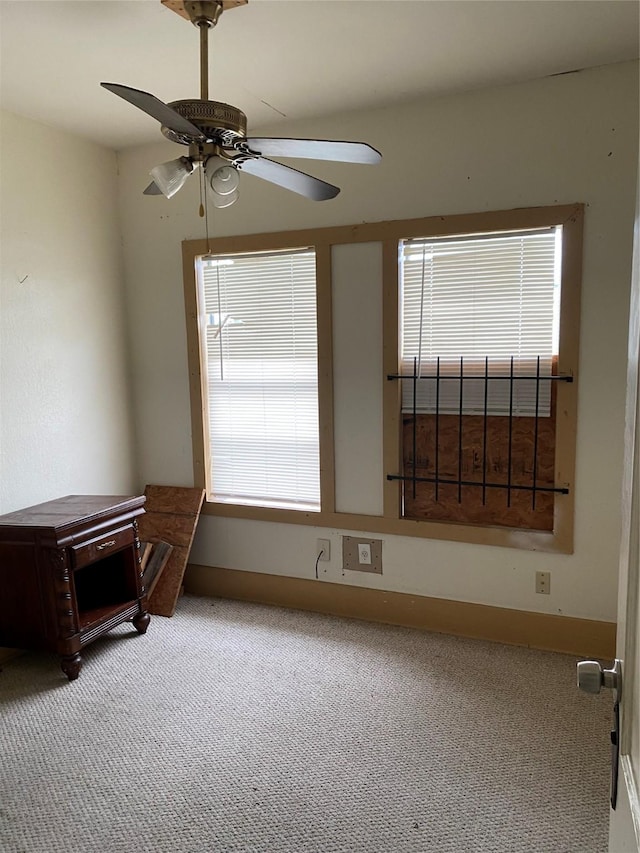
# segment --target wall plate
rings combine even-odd
[[[351,571],[362,571],[372,573],[382,574],[382,540],[363,537],[342,536],[343,552],[343,569]],[[359,558],[359,551],[358,546],[361,544],[366,544],[370,546],[371,558],[371,564],[360,563]]]

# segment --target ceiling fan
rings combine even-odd
[[[245,172],[316,201],[333,198],[341,191],[335,186],[270,158],[301,158],[362,164],[375,164],[381,160],[381,154],[367,143],[330,140],[246,137],[247,120],[244,113],[234,106],[208,99],[208,33],[217,23],[223,11],[247,4],[247,0],[162,0],[162,4],[194,24],[200,31],[200,99],[180,100],[166,104],[151,94],[124,85],[102,82],[101,86],[132,104],[160,122],[163,135],[170,140],[189,147],[189,154],[151,169],[152,183],[144,190],[145,194],[172,197],[198,167],[202,167],[216,207],[227,207],[238,198],[239,172]]]

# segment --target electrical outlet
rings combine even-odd
[[[358,543],[358,560],[361,565],[371,565],[371,547],[369,543]]]
[[[550,572],[537,571],[535,576],[536,580],[536,593],[541,594],[550,594]]]
[[[360,537],[342,536],[342,549],[343,571],[356,571],[382,574],[382,540]]]
[[[326,539],[317,539],[316,544],[316,554],[320,556],[318,557],[319,561],[330,561],[331,545],[330,540]]]

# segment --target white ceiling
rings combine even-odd
[[[250,131],[286,118],[296,119],[363,107],[383,106],[391,102],[510,83],[639,57],[637,0],[378,0],[250,0],[249,5],[225,12],[210,36],[210,98],[234,104],[248,114]],[[161,139],[157,122],[99,86],[100,81],[117,82],[153,93],[163,101],[199,97],[199,37],[195,27],[153,0],[0,0],[0,103],[3,108],[118,148]]]

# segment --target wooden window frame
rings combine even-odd
[[[203,514],[323,527],[560,553],[573,553],[580,302],[584,205],[574,204],[361,224],[356,225],[186,241],[182,244],[193,445],[194,485],[208,490],[207,475],[209,468],[208,427],[203,406],[203,347],[200,337],[196,257],[206,254],[232,254],[312,246],[316,253],[321,512],[316,512],[219,503],[206,499]],[[376,242],[382,244],[383,270],[383,376],[383,469],[385,474],[401,471],[401,442],[400,383],[385,379],[399,370],[398,243],[404,239],[563,226],[560,323],[558,371],[573,376],[575,381],[559,383],[557,400],[555,481],[557,486],[567,486],[570,493],[555,496],[553,532],[406,519],[401,517],[401,483],[384,479],[382,516],[336,512],[333,414],[332,359],[331,252],[334,245]]]

